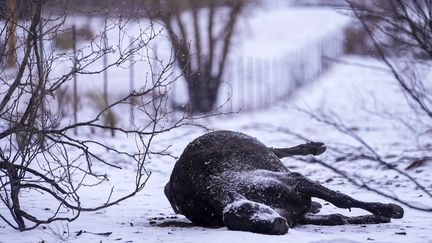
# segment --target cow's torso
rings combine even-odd
[[[228,192],[239,192],[243,195],[248,194],[259,202],[269,200],[253,193],[259,189],[260,184],[267,187],[282,182],[262,175],[266,173],[288,172],[277,156],[267,147],[256,139],[241,133],[228,131],[218,131],[209,133],[197,138],[188,145],[174,167],[168,186],[170,190],[175,192],[170,200],[177,207],[178,211],[193,221],[203,225],[222,225],[222,210],[230,200]]]

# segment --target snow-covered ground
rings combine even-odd
[[[405,218],[386,224],[371,225],[317,226],[307,225],[290,229],[287,234],[280,236],[272,236],[243,232],[230,231],[225,228],[204,228],[193,225],[181,215],[175,215],[163,193],[163,187],[168,180],[175,161],[170,158],[152,160],[148,167],[153,173],[144,190],[133,198],[113,207],[94,213],[83,213],[79,219],[69,224],[58,223],[21,233],[6,226],[4,222],[0,222],[0,242],[55,242],[61,239],[67,242],[175,242],[179,243],[194,242],[315,242],[432,242],[432,213],[425,213],[405,207]],[[408,112],[407,106],[397,87],[392,80],[390,73],[379,70],[341,64],[336,64],[329,73],[311,85],[300,90],[290,102],[263,111],[213,118],[201,121],[207,127],[217,130],[224,129],[240,131],[256,137],[269,146],[291,146],[303,141],[287,133],[284,129],[289,129],[312,140],[325,142],[329,147],[338,146],[341,142],[356,145],[355,141],[348,138],[328,126],[318,123],[296,108],[331,110],[339,115],[342,120],[382,153],[386,155],[397,155],[408,152],[413,146],[414,137],[398,123],[375,115],[366,108],[380,108],[375,101],[379,100],[389,113],[393,110]],[[362,160],[333,162],[329,160],[330,164],[353,174],[365,176],[370,185],[381,190],[390,191],[405,200],[431,206],[432,201],[404,178],[399,177],[375,164]],[[339,176],[315,164],[309,164],[289,158],[282,160],[287,167],[327,186],[366,201],[390,202],[390,200],[352,185]],[[155,146],[174,145],[169,149],[173,155],[179,156],[188,142],[206,131],[196,127],[184,127],[173,131],[156,141]],[[127,184],[133,184],[133,166],[125,164],[124,172],[112,176],[109,183],[121,191],[127,189]],[[407,172],[432,191],[432,164],[428,164],[415,170]],[[321,201],[324,206],[321,213],[325,214],[337,212],[347,215],[357,215],[366,213],[361,210],[343,210]],[[374,60],[350,57],[346,61],[381,67],[384,65]],[[107,183],[106,188],[99,189],[98,193],[92,192],[87,195],[90,201],[103,201],[100,193],[111,188]],[[107,139],[108,142],[118,146],[134,148],[135,144]],[[29,198],[30,203],[39,204],[38,198]],[[402,170],[407,164],[402,163],[397,165]],[[324,154],[318,157],[325,160],[329,157]]]
[[[292,229],[284,236],[271,236],[242,232],[229,231],[225,228],[205,228],[194,226],[181,215],[175,215],[163,193],[163,187],[169,179],[175,160],[168,157],[159,159],[155,156],[147,168],[153,172],[144,190],[133,198],[113,207],[94,213],[83,213],[79,219],[71,223],[56,223],[27,232],[17,232],[0,220],[0,242],[56,242],[62,240],[69,242],[165,242],[174,241],[179,243],[194,242],[359,242],[432,242],[432,214],[405,208],[405,217],[400,220],[393,220],[390,224],[323,227],[319,226],[300,226]],[[400,122],[375,115],[374,111],[384,111],[389,114],[398,113],[408,117],[412,115],[404,99],[389,73],[381,70],[340,64],[336,64],[331,71],[313,83],[304,87],[289,101],[264,110],[216,117],[198,121],[209,128],[240,131],[256,137],[268,146],[281,147],[292,146],[305,141],[289,133],[288,129],[311,140],[324,142],[330,147],[340,147],[344,143],[358,145],[355,141],[332,128],[315,121],[297,107],[337,113],[347,126],[360,135],[381,153],[390,157],[409,154],[411,149],[418,144],[432,144],[431,139],[426,136],[413,136]],[[307,9],[274,9],[270,12],[263,11],[250,14],[250,22],[242,22],[244,32],[234,40],[237,54],[244,53],[258,56],[279,57],[343,26],[347,22],[346,18],[329,10]],[[333,162],[330,156],[324,154],[318,157],[352,175],[359,175],[375,188],[391,192],[405,200],[431,206],[432,200],[405,179],[373,163],[362,160]],[[386,202],[391,201],[352,185],[339,176],[316,164],[309,164],[289,158],[282,160],[287,167],[323,184],[362,200]],[[113,185],[120,192],[127,191],[134,182],[134,168],[132,164],[125,163],[121,172],[111,175],[109,182],[96,191],[88,191],[84,200],[91,203],[103,202]],[[160,149],[172,144],[169,151],[175,156],[179,156],[187,144],[206,131],[197,127],[181,127],[155,140],[154,146]],[[110,91],[129,91],[124,78],[129,75],[127,66],[109,72]],[[407,172],[432,191],[431,163]],[[101,89],[103,74],[77,80],[83,88]],[[338,212],[348,215],[365,214],[362,210],[343,210],[321,201],[324,206],[322,214]],[[137,148],[135,143],[107,137],[106,142],[132,151]],[[374,60],[349,57],[346,61],[383,68],[382,64]],[[26,206],[41,206],[49,208],[49,202],[42,201],[40,197],[28,197],[25,201]],[[136,67],[136,83],[142,83],[144,69]],[[315,16],[306,22],[300,19],[306,16]],[[408,164],[400,163],[397,168],[405,168]],[[270,91],[263,94],[270,96],[275,95]],[[281,33],[281,29],[290,30]],[[1,213],[6,209],[0,208]]]

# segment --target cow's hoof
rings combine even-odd
[[[326,147],[325,147],[324,143],[318,142],[309,142],[311,143],[307,143],[305,146],[308,150],[308,154],[317,155],[319,155],[325,152],[326,151]]]
[[[396,204],[390,203],[391,204],[387,204],[391,207],[391,215],[389,215],[390,218],[399,219],[403,218],[404,214],[404,212],[403,208]]]
[[[282,235],[288,232],[289,227],[288,226],[287,222],[285,218],[279,217],[281,218],[275,218],[273,222],[273,226],[271,230],[270,229],[270,234],[275,235]]]
[[[349,218],[341,214],[337,214],[332,214],[328,215],[328,219],[330,224],[328,225],[344,225],[348,223],[348,220]]]
[[[375,219],[374,217],[374,222],[372,222],[377,224],[381,223],[387,223],[391,222],[391,219],[387,217],[378,215],[374,215]]]
[[[404,214],[404,212],[403,208],[396,204],[390,203],[388,204],[380,204],[380,205],[374,213],[376,215],[378,215],[383,216],[388,218],[399,219],[403,218]]]

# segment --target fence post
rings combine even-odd
[[[171,95],[169,96],[168,97],[170,101],[169,105],[171,109],[171,111],[169,111],[171,114],[171,121],[175,121],[177,109],[177,98],[176,93],[177,91],[176,86],[178,82],[176,80],[174,83],[170,84],[170,86],[171,92],[170,90]]]
[[[7,50],[6,63],[7,67],[14,67],[16,66],[17,56],[16,52],[17,40],[16,28],[18,20],[17,12],[18,10],[16,0],[8,0],[7,3],[7,17],[10,21],[6,21],[7,25],[7,31],[6,29],[7,37],[5,45],[7,46]],[[2,29],[2,35],[4,30],[3,26]]]
[[[272,65],[272,59],[268,58],[266,58],[265,78],[266,88],[266,90],[264,94],[268,97],[265,102],[266,107],[264,108],[269,108],[270,104],[272,104],[273,97],[272,90],[272,83],[273,75],[272,70],[273,72]]]
[[[278,83],[279,79],[279,76],[281,76],[281,74],[278,75],[277,69],[278,67],[278,59],[272,59],[271,66],[271,70],[272,76],[270,86],[270,91],[272,98],[271,103],[270,101],[270,106],[272,106],[275,104],[278,97],[278,95],[275,88],[277,88]]]
[[[134,58],[133,54],[131,54],[130,59],[129,77],[130,81],[130,94],[134,92]],[[130,99],[130,122],[133,127],[135,123],[134,121],[134,117],[135,97],[132,96]],[[133,39],[131,36],[130,41],[130,48],[132,48],[133,44]]]
[[[290,84],[288,85],[287,86],[286,92],[283,93],[283,101],[286,101],[295,88],[297,82],[298,76],[297,59],[294,63],[292,60],[297,58],[297,53],[291,53],[290,55],[285,57],[283,63],[283,64],[288,71],[289,69],[290,79]],[[295,66],[291,63],[293,63],[297,66]]]
[[[245,88],[245,94],[244,98],[249,97],[249,101],[251,97],[253,101],[254,99],[254,75],[254,58],[249,56],[247,60],[247,67],[246,72],[247,76],[247,80],[249,84],[247,88]],[[250,104],[247,105],[247,109],[253,109],[253,104],[251,101],[252,105]],[[248,96],[248,92],[246,92],[246,90],[250,91]],[[246,103],[248,103],[247,100],[246,98]]]
[[[104,68],[103,75],[103,97],[104,103],[107,107],[108,105],[108,75],[107,71],[108,61],[108,56],[107,52],[108,44],[108,38],[105,29],[105,31],[103,35],[104,48],[103,63],[103,70]]]
[[[239,108],[240,110],[244,108],[244,100],[245,90],[244,92],[245,87],[245,83],[244,66],[244,60],[243,56],[239,56],[236,58],[237,62],[237,78],[235,82],[236,82],[239,90],[239,92],[237,92],[237,95],[240,95],[239,100]]]
[[[256,99],[257,103],[255,109],[259,109],[262,108],[263,98],[265,97],[259,97],[262,96],[261,91],[262,93],[263,85],[263,59],[261,58],[257,58],[256,61],[257,69],[257,73],[256,77],[257,77],[256,81],[255,90]]]
[[[77,124],[78,116],[77,117],[78,110],[78,106],[77,83],[76,65],[77,65],[77,56],[76,37],[76,27],[74,24],[72,27],[72,32],[73,52],[74,57],[73,70],[74,68],[73,77],[73,114],[74,124]],[[76,135],[78,134],[77,127],[75,127],[74,130],[74,134]]]
[[[157,49],[157,45],[153,47],[155,48],[150,48],[155,51],[154,52],[154,57],[151,65],[150,66],[151,78],[153,86],[155,87],[152,92],[152,96],[153,102],[152,100],[154,110],[154,114],[157,114],[159,108],[156,106],[163,105],[163,97],[161,93],[162,91],[160,86],[157,82],[161,81],[157,79],[159,78],[159,77],[157,73],[158,71]],[[154,102],[160,102],[160,105],[159,103],[155,104]]]
[[[42,66],[40,70],[38,70],[42,72],[41,76],[44,76],[43,73],[44,59],[43,44],[42,29],[43,21],[41,18],[38,25],[38,33],[39,49],[40,61]],[[46,122],[46,113],[45,100],[42,100],[41,105],[41,127],[43,127],[45,122]],[[45,95],[41,96],[44,97],[44,96]],[[40,82],[42,81],[41,79]]]
[[[105,15],[105,26],[103,36],[102,34],[103,40],[104,49],[103,60],[103,100],[105,108],[108,107],[109,103],[108,98],[108,53],[108,41],[106,24],[107,20],[107,15]],[[114,137],[115,135],[115,130],[111,129],[111,136]],[[111,112],[113,111],[111,109],[105,112]],[[105,123],[109,123],[107,118]],[[110,124],[104,124],[107,125],[112,125]],[[107,114],[108,117],[108,113]]]
[[[277,62],[277,64],[275,68],[275,72],[276,78],[275,77],[276,84],[275,82],[276,87],[275,91],[277,94],[277,100],[281,100],[283,98],[284,92],[285,94],[284,88],[290,86],[286,84],[289,82],[291,82],[291,78],[290,71],[285,69],[284,64],[284,59],[282,56]],[[287,76],[289,75],[290,77],[288,78]],[[285,84],[282,86],[283,82]],[[285,72],[285,76],[284,74]]]
[[[224,77],[225,80],[221,83],[227,87],[227,97],[223,100],[222,104],[226,102],[225,106],[227,106],[227,111],[232,113],[233,109],[236,109],[235,105],[235,89],[233,81],[232,82],[233,78],[234,69],[233,67],[234,63],[233,59],[229,58],[226,60],[229,65],[226,66],[226,71]],[[218,92],[219,95],[222,92]],[[221,88],[220,86],[219,91]]]

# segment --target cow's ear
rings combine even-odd
[[[164,192],[172,208],[176,214],[181,214],[181,211],[179,209],[175,200],[175,198],[172,191],[170,182],[168,183],[167,183],[164,189]]]

